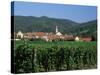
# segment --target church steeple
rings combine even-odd
[[[58,26],[56,26],[56,33],[58,33]]]
[[[58,26],[56,26],[56,34],[57,36],[61,36],[62,35],[58,30]]]

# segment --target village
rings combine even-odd
[[[50,33],[44,32],[31,32],[23,33],[22,31],[18,31],[16,34],[14,31],[14,40],[18,40],[25,39],[29,40],[40,39],[47,41],[47,42],[50,41],[52,41],[50,42],[59,40],[70,41],[84,41],[88,42],[92,41],[92,37],[88,37],[90,36],[86,37],[77,36],[66,34],[62,34],[60,31],[59,33],[58,26],[56,26],[55,29],[55,33],[51,32]]]

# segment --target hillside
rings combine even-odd
[[[88,35],[92,36],[90,35],[97,36],[97,20],[92,20],[94,21],[88,21],[90,22],[83,23],[78,26],[79,27],[75,29],[74,32],[77,31],[75,32],[79,35]]]
[[[69,30],[79,25],[79,23],[74,22],[70,20],[63,19],[49,18],[44,16],[40,17],[25,16],[15,16],[14,19],[15,32],[18,32],[20,30],[24,32],[34,32],[38,31],[47,32],[55,32],[55,30],[56,24],[59,28],[59,31],[63,33],[68,33],[71,31]]]
[[[39,31],[46,32],[55,32],[55,28],[57,24],[58,27],[60,32],[63,33],[69,34],[80,35],[91,35],[96,36],[97,34],[97,20],[90,21],[85,23],[80,23],[82,24],[78,23],[77,23],[73,21],[66,19],[61,19],[51,18],[44,16],[40,17],[26,16],[14,16],[14,20],[15,32],[18,32],[20,30],[23,32],[35,32]]]

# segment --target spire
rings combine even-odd
[[[56,26],[56,33],[58,33],[58,26]]]

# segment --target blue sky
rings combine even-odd
[[[95,6],[87,6],[73,5],[56,4],[51,4],[41,3],[27,2],[15,2],[14,5],[14,15],[29,16],[34,16],[38,17],[45,16],[55,18],[69,19],[80,23],[85,22],[92,20],[98,19],[97,18],[97,7]]]

